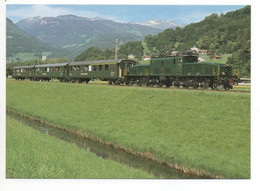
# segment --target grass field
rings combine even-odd
[[[96,155],[79,148],[77,146],[39,132],[25,125],[21,124],[17,121],[7,116],[7,136],[6,175],[7,178],[156,178],[151,175],[143,171],[125,166],[119,163],[97,157]]]
[[[201,170],[208,172],[213,176],[222,176],[228,178],[250,178],[250,94],[216,92],[206,91],[184,91],[173,89],[156,89],[104,86],[80,84],[51,83],[7,80],[7,108],[60,126],[82,135],[89,134],[93,137],[125,147],[131,151],[136,152],[148,153],[160,160],[186,167],[190,169]]]

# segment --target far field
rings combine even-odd
[[[209,173],[214,177],[219,176],[227,178],[250,178],[250,93],[230,93],[210,91],[184,91],[176,89],[159,89],[92,85],[21,81],[7,80],[6,100],[7,108],[48,122],[85,136],[87,134],[94,138],[123,147],[133,152],[155,157],[156,159],[196,171]]]

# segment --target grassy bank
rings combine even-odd
[[[143,171],[131,168],[115,162],[98,157],[94,154],[79,148],[77,146],[47,135],[46,134],[42,134],[31,128],[16,121],[9,117],[7,117],[7,136],[6,173],[6,178],[154,178],[153,176]]]
[[[141,152],[153,155],[160,160],[194,169],[207,171],[214,176],[223,176],[229,178],[250,178],[250,94],[243,94],[202,91],[182,91],[174,89],[153,89],[120,87],[100,86],[81,84],[47,83],[42,82],[16,81],[8,80],[7,85],[7,108],[29,115],[66,128],[83,135],[89,134],[93,137],[119,145],[123,146],[135,152]]]

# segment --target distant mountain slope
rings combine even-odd
[[[155,34],[162,31],[162,30],[140,25],[127,23],[118,23],[113,21],[100,18],[90,18],[80,17],[72,15],[63,15],[65,16],[51,17],[34,17],[22,20],[17,23],[18,26],[29,34],[47,43],[68,49],[73,51],[80,52],[91,46],[97,46],[100,48],[110,48],[114,46],[115,37],[119,39],[119,40],[124,42],[129,41],[142,40],[148,34]]]
[[[163,19],[165,20],[149,20],[145,22],[137,22],[132,24],[137,24],[151,27],[156,28],[163,30],[167,29],[168,28],[176,29],[174,28],[178,27],[182,27],[185,25],[181,25],[171,20],[167,20]]]
[[[7,18],[6,21],[6,47],[7,57],[11,57],[18,53],[37,53],[50,52],[50,53],[52,57],[56,57],[68,55],[69,52],[67,50],[63,50],[59,48],[55,48],[29,35],[14,24],[11,20]]]

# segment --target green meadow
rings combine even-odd
[[[7,151],[6,158],[6,178],[156,178],[144,171],[128,167],[119,163],[103,159],[90,152],[87,152],[73,144],[68,143],[66,142],[39,132],[25,125],[21,124],[17,121],[7,116],[7,138],[6,147]]]
[[[184,91],[176,89],[159,89],[109,86],[63,83],[21,81],[7,80],[6,100],[7,108],[26,115],[43,120],[47,122],[67,129],[84,136],[89,134],[92,138],[112,143],[117,146],[125,147],[131,152],[142,153],[152,156],[159,160],[197,171],[203,171],[214,177],[219,176],[226,178],[250,178],[250,93],[229,93],[213,91]]]

